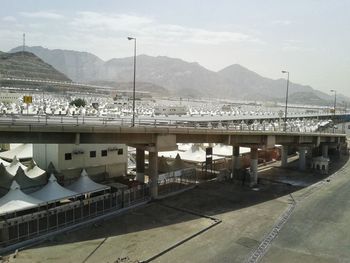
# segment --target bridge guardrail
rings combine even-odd
[[[143,118],[135,120],[135,127],[184,128],[219,130],[250,131],[259,132],[271,132],[324,133],[332,133],[341,134],[345,133],[345,130],[327,126],[323,127],[319,123],[308,121],[288,122],[286,129],[284,123],[275,123],[264,121],[251,120],[241,121],[236,121],[232,120],[228,121],[215,121],[180,120],[148,118]],[[4,115],[0,116],[0,125],[17,126],[21,126],[25,125],[32,126],[46,125],[69,126],[109,126],[132,127],[132,118],[119,118],[97,117],[78,115],[73,116],[57,115],[28,115],[12,114],[10,115]]]

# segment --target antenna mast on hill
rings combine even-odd
[[[25,50],[25,33],[23,33],[23,50],[22,50],[24,54]]]

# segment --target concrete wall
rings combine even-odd
[[[39,167],[46,170],[50,162],[52,162],[57,169],[58,165],[58,144],[33,144],[33,158]]]
[[[51,161],[53,163],[57,171],[62,173],[68,180],[76,177],[81,173],[82,167],[86,169],[89,175],[99,174],[107,172],[111,176],[118,176],[126,173],[127,165],[127,146],[124,144],[82,144],[78,145],[72,144],[33,144],[33,157],[39,166],[40,167],[47,168],[47,167]],[[71,159],[66,161],[65,157],[66,154],[71,154]],[[96,157],[90,157],[90,152],[96,151]],[[102,156],[102,151],[107,151],[107,156]],[[122,154],[117,150],[122,149]]]

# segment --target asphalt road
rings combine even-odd
[[[350,190],[350,162],[348,162],[343,169],[339,171],[335,178],[298,204],[294,212],[277,237],[261,262],[268,263],[282,262],[287,263],[307,262],[314,263],[341,263],[350,262]]]

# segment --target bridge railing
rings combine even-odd
[[[307,120],[303,121],[289,121],[285,126],[284,122],[270,122],[262,120],[258,121],[252,119],[244,121],[238,120],[223,120],[225,121],[215,120],[192,120],[184,119],[184,120],[165,118],[139,118],[135,120],[135,127],[162,127],[183,128],[202,129],[225,130],[243,131],[266,132],[303,132],[308,133],[312,132],[327,133],[345,133],[345,129],[338,128],[329,124],[325,125],[320,122]],[[73,126],[113,126],[132,127],[132,119],[129,117],[114,118],[106,117],[99,117],[79,115],[72,116],[60,115],[32,115],[9,114],[0,116],[0,125],[12,125],[16,126],[31,125],[35,126],[42,125]]]

